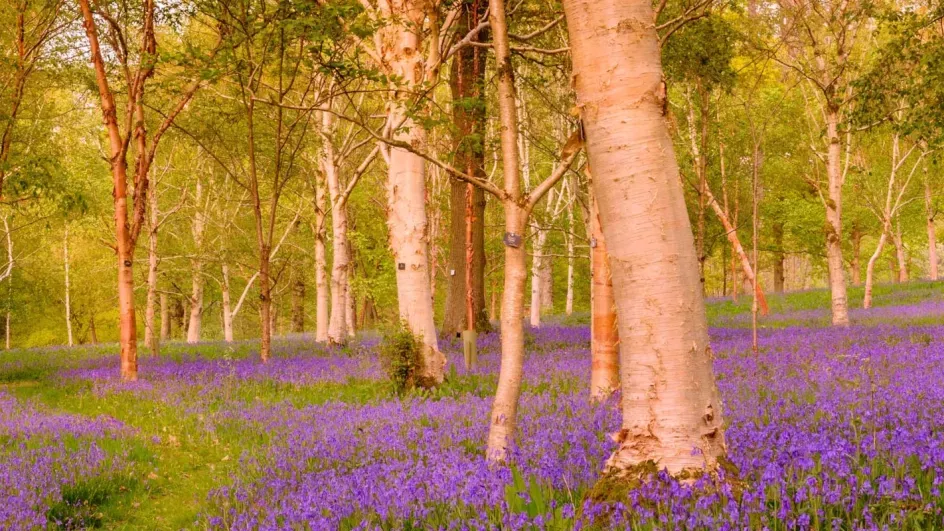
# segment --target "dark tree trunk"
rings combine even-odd
[[[292,332],[296,333],[300,333],[304,332],[305,318],[305,285],[303,280],[297,279],[293,287],[292,310]]]
[[[483,94],[485,74],[486,49],[469,45],[457,53],[452,65],[450,83],[453,101],[455,165],[470,174],[485,178],[483,141],[486,114]],[[442,333],[450,336],[466,328],[466,234],[467,184],[454,179],[451,183],[450,253],[448,271],[448,284]],[[483,331],[490,328],[486,307],[484,279],[485,264],[484,247],[484,219],[486,202],[484,192],[476,186],[472,194],[473,232],[472,287],[476,331]],[[463,0],[462,10],[457,23],[460,35],[477,26],[484,15],[488,3],[484,0]],[[487,38],[486,31],[480,31],[476,42],[484,42]]]

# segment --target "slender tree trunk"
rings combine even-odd
[[[595,199],[591,192],[589,220],[591,237],[591,375],[590,397],[594,401],[602,401],[619,388],[619,341],[617,317],[611,276],[608,262],[606,242],[600,223],[598,209]]]
[[[543,263],[544,259],[543,252],[547,236],[547,231],[542,228],[537,228],[533,240],[533,252],[531,274],[531,292],[530,315],[530,325],[533,327],[540,327],[541,323],[541,315],[543,307],[542,303],[544,266]]]
[[[346,324],[345,328],[347,333],[348,339],[354,339],[356,336],[357,327],[356,326],[357,317],[356,310],[356,302],[355,297],[350,285],[350,280],[353,276],[354,267],[351,262],[345,281],[347,282],[346,293],[347,308],[345,314]]]
[[[500,134],[505,198],[502,202],[505,216],[504,257],[504,282],[501,311],[501,358],[498,382],[490,418],[487,451],[488,459],[500,461],[505,459],[517,425],[517,405],[520,394],[524,359],[524,331],[523,320],[524,294],[527,277],[527,259],[524,236],[529,214],[517,200],[521,195],[521,165],[519,159],[519,135],[517,117],[518,108],[508,34],[504,0],[489,0],[489,13],[498,73],[498,103],[501,127]]]
[[[423,346],[422,362],[416,383],[422,386],[438,386],[444,380],[446,359],[439,350],[431,296],[428,243],[428,219],[426,205],[426,161],[419,156],[403,148],[391,147],[389,156],[387,189],[388,195],[388,226],[396,271],[399,317],[420,340]],[[424,81],[423,35],[422,30],[426,16],[423,4],[414,0],[405,0],[397,7],[403,12],[395,14],[403,18],[388,30],[391,44],[385,55],[392,72],[401,82],[394,87],[399,95],[387,104],[388,124],[403,124],[391,134],[394,140],[420,147],[426,144],[426,131],[408,115],[407,102],[408,93]]]
[[[69,245],[69,228],[67,223],[64,230],[63,247],[64,272],[65,296],[65,316],[68,344],[71,348],[74,344],[72,321],[71,299],[70,278]]]
[[[725,230],[726,236],[734,252],[734,255],[740,260],[743,273],[745,278],[750,285],[754,287],[754,294],[758,300],[759,307],[763,315],[767,315],[768,311],[768,305],[762,288],[756,278],[750,259],[744,249],[738,237],[736,229],[731,223],[726,214],[714,197],[709,187],[705,186],[703,193],[708,204],[713,210],[721,222]]]
[[[700,140],[696,133],[697,127],[695,107],[690,92],[688,97],[690,138],[694,169],[696,174],[698,200],[697,221],[695,235],[695,244],[699,265],[700,277],[703,291],[706,287],[705,282],[705,273],[707,258],[705,239],[706,239],[706,214],[708,200],[706,196],[707,182],[707,155],[708,123],[708,93],[700,83],[697,89],[701,105],[699,116],[701,129]]]
[[[337,165],[337,158],[333,144],[326,140],[323,147],[323,154],[321,162],[322,171],[325,176],[332,210],[332,252],[331,291],[331,309],[328,332],[329,342],[339,344],[347,340],[346,332],[348,304],[348,270],[350,257],[348,239],[348,222],[346,205],[343,200],[339,173]],[[322,128],[328,137],[332,134],[334,126],[334,116],[326,111],[322,116]]]
[[[775,243],[773,272],[774,276],[774,289],[775,293],[784,293],[785,276],[784,265],[785,259],[785,255],[783,247],[784,229],[784,224],[781,222],[777,222],[772,225],[772,231]]]
[[[203,188],[202,179],[197,178],[195,193],[195,199],[196,211],[192,228],[194,244],[194,257],[191,261],[192,269],[192,280],[191,303],[187,336],[187,343],[196,343],[200,341],[201,337],[203,305],[205,280],[203,274],[203,243],[205,228],[206,207],[203,203]]]
[[[498,319],[498,291],[493,282],[493,285],[491,291],[491,300],[489,314],[489,318],[492,322]]]
[[[329,318],[329,297],[326,264],[326,248],[325,244],[326,234],[326,229],[325,225],[327,202],[324,182],[316,182],[315,187],[316,206],[314,231],[315,235],[315,260],[316,294],[316,342],[323,343],[328,342]]]
[[[567,258],[567,287],[565,299],[565,314],[569,316],[573,314],[574,292],[574,273],[576,256],[575,256],[574,233],[575,227],[574,223],[573,206],[568,208],[568,231],[566,236]],[[572,195],[576,196],[576,179],[571,179]]]
[[[94,313],[90,314],[89,327],[89,338],[90,344],[94,345],[98,343],[97,333],[96,330],[94,317]]]
[[[933,202],[933,195],[930,181],[925,174],[925,198],[928,246],[928,251],[929,279],[932,281],[938,281],[938,259],[936,237],[935,217],[936,215]],[[927,173],[927,168],[925,165],[925,173]]]
[[[224,338],[226,342],[234,342],[233,323],[229,271],[228,265],[224,262],[221,267],[222,273],[221,295],[222,299],[222,314]],[[162,294],[162,315],[164,303]]]
[[[303,333],[305,329],[305,285],[304,281],[300,279],[296,279],[292,291],[292,333]]]
[[[826,120],[828,149],[827,153],[828,199],[825,204],[826,214],[826,248],[831,299],[832,325],[837,326],[848,326],[849,322],[845,275],[841,244],[842,230],[842,198],[843,176],[841,165],[841,141],[838,129],[839,115],[834,103],[829,102],[827,106]]]
[[[853,254],[851,264],[851,273],[853,285],[861,285],[861,243],[863,235],[862,231],[857,226],[852,233],[852,244]]]
[[[553,312],[553,256],[549,253],[543,253],[542,256],[540,274],[540,281],[541,297],[540,295],[542,313],[549,313]],[[544,247],[545,251],[547,248],[547,241],[545,238]]]
[[[171,326],[170,309],[168,299],[168,295],[165,293],[160,293],[160,318],[161,322],[160,329],[160,341],[163,342],[168,340],[171,336]]]
[[[159,261],[158,249],[159,209],[157,191],[156,187],[152,187],[149,193],[148,262],[147,291],[145,317],[145,344],[150,350],[153,356],[159,353],[159,343],[155,321]],[[162,333],[160,340],[166,339]]]
[[[722,404],[714,376],[698,262],[673,148],[664,114],[666,93],[662,75],[659,43],[650,2],[642,0],[564,0],[570,38],[578,107],[582,114],[588,154],[594,173],[592,188],[598,202],[600,222],[605,235],[617,309],[620,344],[620,380],[622,387],[622,428],[614,437],[620,446],[606,462],[609,470],[629,470],[649,461],[675,475],[714,469],[725,452]]]
[[[890,228],[887,222],[883,220],[882,231],[875,250],[867,263],[865,284],[864,291],[863,308],[867,309],[871,307],[872,303],[872,297],[874,277],[874,269],[875,263],[880,256],[885,246]]]
[[[900,283],[909,282],[909,275],[907,265],[907,259],[902,234],[900,218],[896,222],[896,228],[893,240],[896,251],[896,257],[898,269],[897,274],[897,281]]]
[[[108,86],[103,59],[100,51],[98,37],[92,12],[88,0],[79,0],[86,32],[90,44],[92,59],[95,65],[96,79],[99,90],[102,111],[109,140],[109,159],[113,182],[114,218],[116,235],[120,360],[120,374],[122,379],[128,381],[137,381],[137,337],[135,311],[133,265],[134,243],[128,220],[127,157],[126,145],[119,128],[117,118],[117,109],[112,92]],[[143,181],[144,190],[136,190],[136,194],[146,192],[147,182],[146,176]],[[138,135],[143,135],[143,124],[139,124]],[[153,4],[150,8],[153,15]]]

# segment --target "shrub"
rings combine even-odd
[[[379,349],[387,374],[397,394],[402,394],[416,385],[416,376],[420,368],[422,346],[420,342],[405,325],[401,323],[396,328],[385,334],[381,342]]]

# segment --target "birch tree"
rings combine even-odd
[[[605,464],[610,471],[630,471],[649,461],[675,475],[715,468],[726,451],[721,400],[714,378],[696,251],[673,148],[665,120],[665,88],[660,57],[660,43],[652,7],[647,1],[598,2],[567,0],[563,3],[569,32],[577,100],[585,132],[588,157],[593,170],[593,191],[598,202],[601,226],[606,239],[618,316],[623,425],[614,437],[619,446]]]

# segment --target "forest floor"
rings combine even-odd
[[[437,391],[395,395],[377,355],[378,337],[368,335],[343,348],[322,348],[306,336],[279,338],[270,364],[258,363],[255,343],[166,344],[160,357],[142,356],[138,383],[119,382],[115,346],[38,349],[0,353],[0,529],[67,528],[145,529],[450,529],[590,528],[679,529],[935,529],[944,526],[944,312],[944,287],[929,282],[878,287],[873,310],[853,309],[853,328],[829,329],[828,293],[820,290],[770,297],[772,315],[761,319],[760,353],[751,353],[749,299],[708,301],[716,372],[725,402],[729,456],[741,479],[718,488],[704,480],[686,488],[658,475],[616,504],[598,504],[587,497],[612,446],[607,434],[619,428],[618,398],[599,406],[589,405],[589,329],[576,317],[554,320],[528,333],[524,389],[519,416],[519,442],[508,467],[488,466],[483,458],[487,420],[498,369],[498,334],[480,336],[481,367],[471,372],[463,369],[459,344],[443,343],[451,361],[448,382]],[[861,291],[851,289],[852,303],[861,302]]]

